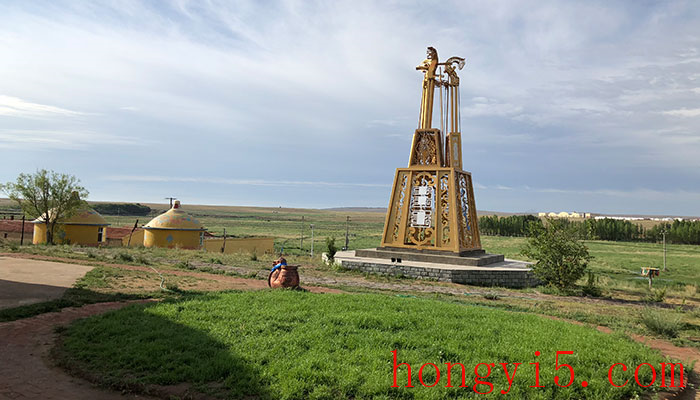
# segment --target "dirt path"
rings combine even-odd
[[[227,283],[226,289],[254,290],[267,288],[267,281],[257,279],[243,278],[220,274],[214,274],[203,272],[163,269],[155,269],[165,275],[170,275],[192,277],[218,281]],[[0,253],[0,257],[8,257],[46,261],[52,261],[77,265],[98,266],[103,266],[117,268],[134,271],[140,271],[155,274],[154,269],[147,266],[139,266],[93,261],[47,256],[17,253]],[[340,293],[340,290],[317,286],[311,286],[303,285],[304,289],[317,293]]]
[[[43,261],[0,256],[0,309],[9,308],[57,299],[63,296],[66,290],[93,268],[89,266],[73,265],[60,262]]]
[[[151,399],[150,397],[130,394],[126,395],[101,389],[79,379],[72,378],[58,368],[52,365],[48,357],[56,338],[55,327],[68,324],[77,319],[125,307],[130,302],[113,302],[88,305],[78,308],[66,308],[59,312],[48,313],[22,320],[0,323],[0,400],[43,399],[103,399],[107,400],[142,399]]]

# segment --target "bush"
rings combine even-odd
[[[592,271],[588,271],[587,283],[582,290],[583,294],[594,297],[601,297],[602,293],[601,289],[597,285],[598,279]]]
[[[253,261],[257,261],[258,259],[257,254],[254,252],[253,252],[250,257],[250,260]]]
[[[536,224],[531,224],[527,245],[521,250],[523,254],[537,261],[533,268],[534,274],[544,282],[562,289],[570,289],[585,274],[588,262],[591,258],[585,245],[579,241],[576,227],[561,220],[548,219],[546,226],[540,226]]]
[[[174,267],[178,269],[185,269],[192,270],[196,269],[195,266],[191,265],[190,265],[189,261],[185,260],[183,261],[181,261],[175,264]]]
[[[326,240],[327,253],[328,257],[329,260],[333,260],[336,253],[338,249],[337,248],[335,244],[335,238],[333,237],[327,237]]]
[[[671,311],[665,310],[656,310],[649,308],[643,310],[639,317],[640,321],[647,329],[656,334],[671,338],[677,337],[683,325],[680,314],[676,314]]]
[[[133,256],[130,254],[126,252],[122,252],[117,254],[117,259],[126,262],[133,262],[134,260]]]
[[[151,263],[149,259],[143,255],[137,255],[136,259],[135,259],[138,264],[146,265],[150,265]]]
[[[483,295],[484,298],[488,300],[498,300],[502,297],[497,293],[487,293]]]
[[[648,302],[660,303],[664,301],[666,292],[666,288],[665,288],[658,290],[652,289],[650,293],[646,296],[644,300]]]

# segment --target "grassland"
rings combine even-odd
[[[427,301],[411,307],[455,307],[503,312],[517,318],[544,315],[609,327],[618,334],[640,334],[671,339],[676,345],[700,348],[699,278],[700,246],[668,245],[667,270],[654,283],[655,291],[666,290],[662,302],[651,302],[646,280],[639,278],[639,267],[662,264],[661,244],[590,241],[585,242],[594,257],[590,265],[603,292],[601,299],[565,295],[547,287],[518,290],[499,288],[480,288],[461,285],[378,276],[346,271],[322,264],[319,253],[325,250],[324,237],[335,237],[340,248],[344,243],[347,215],[350,249],[373,247],[379,245],[384,215],[379,212],[370,212],[265,208],[228,208],[185,206],[185,210],[200,219],[210,231],[241,236],[275,236],[277,251],[283,249],[290,263],[301,264],[302,284],[327,286],[360,296],[372,295],[402,301]],[[150,310],[159,310],[156,320],[170,327],[173,323],[172,305],[183,311],[193,303],[198,310],[208,307],[197,302],[211,302],[224,309],[265,310],[259,303],[229,299],[224,295],[203,293],[228,288],[216,280],[220,275],[264,280],[275,255],[221,254],[198,251],[134,248],[84,248],[76,246],[19,246],[0,243],[0,251],[70,260],[97,266],[59,301],[0,312],[0,320],[15,319],[72,305],[131,298],[156,297],[167,301],[163,309],[144,307],[129,312],[148,316],[147,321],[154,321]],[[313,385],[252,383],[249,390],[261,397],[292,397],[299,389],[308,396],[329,397],[344,395],[398,397],[439,398],[457,395],[451,391],[420,389],[414,392],[381,392],[374,386],[359,385],[336,374],[329,376],[316,375],[314,371],[319,362],[316,355],[301,359],[306,369],[297,371]],[[232,344],[231,339],[218,336],[223,327],[217,327],[217,321],[208,321],[206,326],[196,326],[193,316],[178,323],[221,351],[216,357],[245,361],[253,375],[263,374],[267,382],[277,381],[283,369],[289,366],[289,359],[271,369],[247,359],[247,353]],[[175,382],[185,375],[148,375],[128,373],[128,367],[115,365],[116,374],[103,373],[103,382],[118,386],[127,382]],[[484,236],[481,241],[487,251],[521,259],[520,250],[526,239]],[[206,369],[204,375],[188,375],[200,390],[211,392],[238,393],[229,384],[231,379]],[[102,356],[97,353],[84,353],[85,359],[66,357],[72,368],[82,368]],[[133,225],[136,216],[106,216],[113,226]],[[412,363],[435,362],[430,349],[404,360]],[[296,320],[280,320],[277,324],[292,333],[306,324],[292,327]],[[310,223],[315,225],[315,257],[310,257]],[[182,277],[181,272],[211,274],[205,278]],[[497,338],[513,333],[515,328],[503,325]],[[150,268],[160,271],[169,290],[161,290],[159,277]],[[270,327],[251,320],[243,323],[264,330]],[[421,345],[443,340],[426,334]],[[302,296],[297,299],[310,308],[317,303]],[[283,309],[300,319],[308,314]],[[171,346],[187,345],[176,336]],[[369,344],[363,342],[365,353],[374,355]],[[138,271],[124,271],[123,266],[142,268]],[[345,311],[325,309],[328,316]],[[382,326],[375,327],[373,336],[382,334]],[[299,247],[302,226],[304,230],[304,245]],[[369,296],[366,304],[375,304],[375,297]],[[173,363],[194,361],[173,358]],[[282,355],[285,347],[273,347]],[[131,355],[142,361],[143,354]],[[144,223],[151,218],[137,217]],[[318,340],[308,340],[316,347]],[[282,342],[287,346],[302,344]],[[490,362],[503,361],[494,357]],[[269,337],[262,343],[272,343]],[[629,399],[630,392],[621,396]],[[533,346],[540,342],[526,342]],[[556,394],[548,392],[545,398]]]
[[[522,299],[522,294],[560,294],[547,288],[539,288],[518,291],[499,289],[500,299],[495,306],[569,318],[639,332],[646,332],[639,324],[639,306],[670,306],[683,309],[667,311],[674,319],[677,313],[683,313],[683,323],[679,329],[681,337],[692,339],[700,336],[700,313],[687,312],[700,303],[698,288],[700,284],[700,246],[684,245],[668,245],[667,268],[654,283],[655,292],[665,291],[663,303],[646,303],[651,294],[647,288],[647,281],[639,276],[639,269],[644,266],[662,265],[662,249],[660,244],[593,241],[586,242],[594,258],[590,264],[605,298],[630,302],[636,306],[630,309],[609,304],[604,307],[565,297],[553,299]],[[352,291],[374,291],[369,285],[382,286],[387,290],[397,290],[396,285],[403,282],[376,276],[365,276],[326,267],[320,262],[320,252],[325,250],[324,237],[335,237],[339,248],[344,244],[346,217],[351,217],[348,225],[350,249],[374,247],[380,243],[384,214],[380,212],[369,212],[242,207],[187,206],[183,208],[199,219],[211,231],[241,236],[260,235],[276,237],[276,249],[283,250],[291,262],[303,265],[302,273],[307,282],[314,282]],[[112,263],[153,266],[161,271],[188,270],[208,271],[244,277],[264,278],[275,255],[259,255],[252,257],[247,254],[226,255],[196,251],[135,248],[131,249],[115,248],[92,249],[67,246],[25,246],[20,249],[13,247],[18,251],[98,263]],[[481,241],[487,251],[521,259],[520,249],[525,242],[525,238],[513,238],[484,236]],[[137,217],[124,216],[105,216],[115,226],[132,225]],[[315,258],[308,257],[311,246],[309,224],[314,224]],[[124,292],[123,288],[109,286],[109,292]],[[300,248],[301,227],[305,229],[303,248]],[[440,291],[440,287],[420,290]],[[150,218],[138,217],[143,224]],[[149,295],[150,291],[142,291],[141,295]],[[6,243],[5,250],[13,250]]]
[[[292,291],[264,291],[260,292],[234,292],[197,296],[155,305],[140,305],[78,322],[64,332],[62,362],[71,369],[88,371],[114,387],[137,387],[150,384],[165,385],[183,382],[192,382],[199,391],[227,398],[296,399],[333,398],[381,399],[398,398],[431,399],[461,397],[469,393],[474,385],[474,368],[479,362],[496,363],[491,376],[482,380],[494,384],[494,392],[484,398],[498,398],[509,386],[499,363],[521,363],[509,393],[514,398],[545,399],[610,399],[629,398],[643,390],[633,384],[616,390],[607,381],[607,370],[614,361],[636,366],[643,362],[657,364],[663,360],[648,349],[621,336],[604,334],[588,328],[533,316],[430,300],[377,295],[315,294]],[[557,350],[575,351],[566,361],[575,367],[575,382],[569,389],[554,386],[554,357]],[[392,388],[393,350],[397,350],[398,361],[411,363],[413,388]],[[446,388],[446,361],[466,365],[467,387]],[[440,383],[432,388],[421,387],[417,370],[428,361],[441,367]],[[545,388],[530,388],[535,378],[534,366],[528,363],[541,362],[541,381]],[[427,385],[437,379],[435,370],[427,366],[422,376]],[[398,382],[408,383],[405,366],[398,372]],[[480,384],[475,389],[487,393],[489,385]],[[451,382],[460,382],[458,366],[453,377]],[[486,376],[486,366],[481,366],[480,375]],[[583,379],[589,383],[588,388],[580,386]],[[569,374],[560,373],[565,383]],[[614,377],[624,381],[621,373]],[[650,375],[640,379],[650,381]]]
[[[223,234],[224,227],[228,235],[243,236],[274,236],[276,250],[295,255],[309,254],[311,247],[309,224],[314,224],[315,251],[325,250],[325,237],[334,237],[339,248],[345,244],[346,218],[349,235],[348,249],[377,247],[380,243],[384,220],[384,212],[369,212],[271,208],[195,206],[185,206],[185,210],[200,220],[212,233]],[[591,269],[597,273],[603,286],[635,291],[643,290],[648,282],[639,276],[640,267],[660,266],[664,263],[661,244],[597,241],[586,241],[593,258]],[[686,245],[667,245],[667,269],[655,283],[655,287],[691,293],[700,284],[700,246]],[[511,258],[524,259],[520,252],[526,238],[486,237],[482,238],[484,249],[490,252],[503,254]],[[135,218],[107,216],[108,220],[115,226],[133,225]],[[302,229],[304,239],[302,244]]]

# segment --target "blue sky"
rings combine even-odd
[[[464,168],[473,174],[478,209],[521,212],[572,210],[593,212],[700,215],[700,7],[693,1],[570,1],[464,1],[416,2],[336,1],[160,1],[54,2],[0,2],[0,183],[12,180],[20,173],[45,168],[77,175],[90,192],[92,200],[163,202],[163,196],[177,196],[183,203],[304,207],[381,206],[387,205],[395,168],[406,166],[412,135],[417,124],[422,75],[413,68],[424,59],[426,46],[436,47],[442,60],[454,55],[466,57],[468,65],[460,72]]]

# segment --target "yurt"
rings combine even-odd
[[[198,220],[190,216],[181,209],[180,201],[176,200],[168,211],[156,217],[143,227],[144,231],[144,239],[143,243],[145,247],[160,247],[169,248],[198,249],[202,247],[205,228],[202,225]]]
[[[54,231],[54,243],[59,244],[74,244],[92,246],[97,246],[106,241],[106,228],[109,224],[98,212],[90,208],[85,208],[78,211],[70,217],[57,221]],[[31,222],[34,223],[33,244],[42,244],[47,242],[47,230],[44,215]]]

